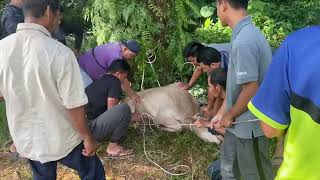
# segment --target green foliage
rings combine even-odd
[[[145,75],[144,88],[157,86],[155,79],[159,79],[164,84],[172,83],[177,79],[185,79],[181,75],[188,66],[186,67],[184,60],[181,55],[184,47],[192,38],[192,32],[198,25],[198,19],[200,16],[200,7],[191,0],[177,0],[173,1],[165,0],[160,1],[146,0],[122,0],[118,1],[112,0],[89,0],[85,15],[86,19],[90,20],[92,24],[92,30],[93,34],[96,38],[98,44],[126,39],[138,39],[142,45],[143,50],[135,61],[135,75],[134,79],[136,84],[135,88],[139,90],[143,74]],[[155,72],[147,62],[147,51],[153,52],[156,56],[156,60],[154,64]]]

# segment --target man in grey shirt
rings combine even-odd
[[[247,104],[256,92],[271,61],[272,57],[271,50],[267,41],[263,34],[253,24],[250,16],[247,15],[248,0],[217,0],[217,9],[218,17],[225,26],[230,26],[233,30],[231,43],[232,45],[229,62],[228,69],[227,90],[226,99],[222,108],[219,112],[217,118],[214,118],[212,126],[221,126],[228,128],[225,135],[225,139],[221,149],[221,174],[223,179],[240,179],[241,177],[246,180],[273,179],[274,177],[269,156],[268,140],[263,135],[258,123],[252,114],[247,110]]]

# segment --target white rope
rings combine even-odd
[[[141,83],[140,88],[141,91],[145,89],[143,87],[145,76],[145,69],[143,69],[142,79]]]
[[[187,63],[183,63],[185,64],[183,65],[190,64],[193,66],[193,72],[196,68],[196,66],[190,62],[185,62]]]
[[[146,148],[146,135],[145,137],[146,130],[146,126],[149,126],[152,130],[152,126],[157,126],[158,128],[160,124],[156,124],[154,118],[150,115],[147,113],[143,113],[140,115],[143,122],[143,124],[139,124],[139,125],[143,125],[143,148],[145,157],[153,164],[162,170],[163,172],[172,176],[182,176],[187,175],[190,171],[191,173],[191,169],[189,166],[185,165],[178,165],[171,168],[167,170],[154,161],[148,156]],[[234,125],[237,124],[254,122],[261,121],[258,119],[254,119],[250,120],[241,122],[235,122],[231,123]],[[190,126],[190,131],[194,125],[195,127],[195,124],[161,124],[162,125],[166,126],[173,125]],[[174,173],[169,171],[173,170],[179,168],[183,168],[188,169],[182,173]],[[199,119],[201,118],[200,115],[202,114],[198,113],[191,118]],[[150,123],[146,124],[145,121],[144,116],[147,116],[148,118],[148,122]],[[193,180],[193,176],[191,174],[192,178]],[[152,120],[153,122],[152,124],[151,122]]]
[[[259,119],[251,119],[253,120],[249,120],[240,122],[234,122],[232,123],[233,125],[245,123],[256,122],[261,120]]]
[[[144,154],[149,161],[153,164],[159,168],[164,172],[172,176],[182,176],[187,175],[190,171],[191,173],[191,168],[189,166],[185,165],[178,165],[171,168],[167,170],[159,165],[159,164],[154,161],[150,158],[149,157],[146,150],[146,137],[145,139],[146,125],[148,125],[144,123],[143,126],[144,126],[143,133],[143,144]],[[169,171],[173,170],[178,168],[183,168],[188,169],[185,172],[181,173],[174,173]],[[150,123],[150,119],[154,121],[154,118],[148,114],[146,113],[142,113],[141,116],[143,123],[144,121],[144,117],[142,116],[146,115],[149,119],[150,117],[149,121]]]
[[[153,69],[154,73],[156,73],[155,69],[153,65],[154,62],[156,61],[157,57],[155,53],[153,52],[155,51],[153,51],[149,49],[148,51],[147,49],[146,56],[147,54],[147,59],[146,63],[150,64],[151,68]],[[159,87],[161,87],[159,80],[157,78],[156,82],[157,81]]]

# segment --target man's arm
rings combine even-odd
[[[226,98],[225,98],[222,105],[221,106],[219,110],[215,116],[211,119],[211,129],[214,129],[216,123],[218,123],[222,118],[225,114],[227,110],[226,105]]]
[[[220,97],[216,97],[218,98],[215,98],[215,100],[212,111],[212,115],[216,115],[220,109],[222,105],[224,100]]]
[[[120,101],[116,98],[108,98],[107,101],[107,105],[108,109],[112,108],[114,106],[118,105]]]
[[[94,155],[97,149],[97,145],[93,137],[90,132],[86,119],[85,113],[84,106],[88,101],[86,94],[85,94],[83,82],[81,77],[80,70],[79,66],[75,57],[71,50],[64,47],[63,45],[57,48],[60,48],[56,57],[60,61],[54,61],[51,67],[52,67],[53,76],[55,79],[58,92],[61,99],[61,103],[65,108],[68,115],[68,118],[74,128],[84,140],[83,142],[84,148],[81,153],[85,156],[90,156]]]
[[[125,79],[123,83],[121,85],[122,90],[123,90],[127,93],[129,97],[137,103],[141,102],[141,97],[138,95],[137,95],[135,91],[131,88],[130,83],[128,80],[129,79]]]
[[[98,147],[89,129],[86,118],[85,113],[84,106],[82,106],[75,108],[71,109],[67,109],[67,113],[69,117],[69,119],[73,127],[80,135],[84,141],[84,145],[85,147],[82,152],[84,156],[91,156],[95,155],[95,153]]]
[[[242,89],[235,104],[234,105],[224,116],[221,120],[220,122],[222,126],[227,127],[225,128],[231,127],[235,117],[239,116],[239,115],[248,110],[247,106],[250,101],[257,91],[259,87],[258,82],[254,81],[256,82],[252,82],[246,83],[242,85]]]
[[[280,137],[284,135],[285,131],[285,130],[276,129],[270,126],[262,121],[261,121],[260,125],[262,130],[264,133],[266,137],[271,138]]]
[[[199,66],[198,65],[193,73],[191,78],[188,84],[187,85],[187,89],[191,88],[199,78],[202,74],[203,73],[203,69]]]

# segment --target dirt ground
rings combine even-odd
[[[135,157],[128,159],[118,160],[114,160],[104,159],[102,156],[101,159],[103,162],[108,180],[148,180],[173,179],[170,177],[166,177],[164,173],[159,169],[148,163],[143,163],[139,157]],[[32,179],[31,172],[28,165],[26,160],[20,159],[18,161],[12,162],[12,158],[11,158],[9,153],[2,153],[0,156],[1,161],[0,164],[0,180],[23,180]],[[80,180],[76,172],[61,165],[58,166],[57,177],[58,180]],[[188,179],[187,177],[181,179]]]

